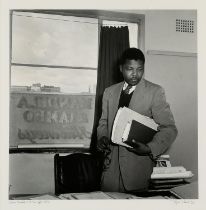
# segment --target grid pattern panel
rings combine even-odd
[[[176,32],[183,32],[190,33],[194,33],[194,21],[192,20],[176,19]]]

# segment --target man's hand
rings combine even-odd
[[[134,140],[132,140],[133,146],[133,148],[126,148],[131,152],[133,152],[138,155],[143,156],[148,155],[152,152],[151,151],[150,147],[145,144],[138,142],[137,142]]]
[[[110,152],[110,150],[109,146],[110,142],[108,138],[104,136],[100,138],[97,142],[97,147],[98,151],[106,153]]]

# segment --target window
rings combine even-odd
[[[98,48],[98,20],[93,18],[86,18],[67,16],[53,15],[34,13],[13,12],[12,29],[12,70],[11,85],[23,86],[21,85],[29,86],[35,83],[41,83],[41,85],[52,86],[60,86],[61,92],[68,93],[79,93],[87,91],[94,92],[96,83],[96,76]]]
[[[10,146],[26,148],[30,145],[40,148],[46,146],[56,147],[61,146],[65,147],[73,145],[75,147],[89,147],[93,124],[95,96],[97,77],[99,22],[98,17],[94,18],[70,16],[66,15],[37,13],[29,11],[23,12],[13,10],[12,15],[11,47],[12,45],[11,58],[11,89],[10,112]],[[137,47],[138,39],[138,24],[134,23],[103,20],[102,25],[128,25],[130,36],[130,47]]]

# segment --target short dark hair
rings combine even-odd
[[[143,62],[144,65],[145,61],[145,57],[143,53],[140,49],[134,48],[129,48],[125,50],[122,55],[120,59],[120,65],[121,65],[125,64],[126,60],[139,60]]]

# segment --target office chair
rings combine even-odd
[[[80,192],[87,192],[96,191],[100,190],[100,185],[102,166],[102,162],[96,158],[96,156],[88,154],[80,153],[74,153],[69,155],[63,156],[58,155],[60,154],[55,154],[54,159],[55,186],[55,194],[57,195],[65,193]]]

